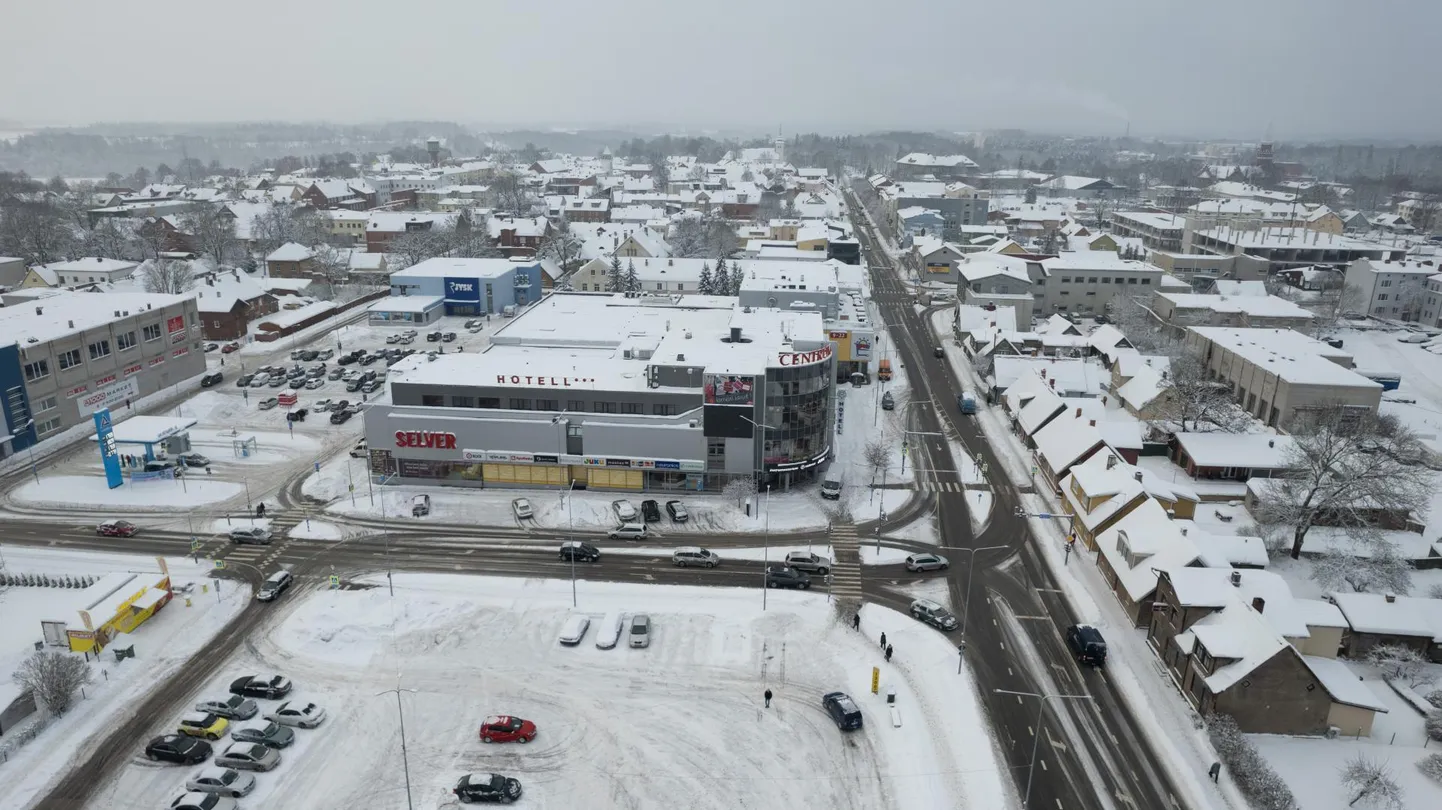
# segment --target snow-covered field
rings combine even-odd
[[[773,593],[766,611],[746,592],[582,582],[579,611],[592,617],[592,629],[578,648],[561,647],[555,635],[571,609],[569,583],[397,574],[394,601],[384,588],[316,592],[277,604],[277,626],[234,659],[203,693],[222,692],[224,682],[243,672],[279,670],[297,683],[293,698],[314,699],[329,713],[319,729],[302,731],[276,771],[257,775],[258,786],[245,807],[405,808],[396,697],[385,691],[400,686],[415,807],[438,808],[458,777],[469,772],[500,772],[523,782],[525,806],[552,808],[671,807],[992,808],[1016,806],[968,678],[954,672],[955,651],[944,637],[899,614],[867,607],[859,635],[816,594]],[[173,798],[192,769],[134,763],[100,791],[90,807],[160,807]],[[654,635],[648,649],[596,649],[600,617],[614,611],[651,614]],[[479,743],[477,724],[491,713],[512,713],[538,723],[539,735],[530,745]],[[823,693],[848,691],[863,707],[864,730],[840,733],[820,706]],[[901,727],[894,727],[882,696],[869,694],[872,666],[881,667],[880,693],[896,688]],[[885,665],[872,639],[884,629],[898,653]],[[775,693],[771,709],[762,708],[762,691]]]
[[[193,584],[189,607],[181,593],[133,633],[119,637],[111,646],[135,646],[136,658],[118,664],[108,652],[92,664],[93,682],[85,687],[84,697],[71,712],[50,724],[35,739],[9,753],[0,763],[0,809],[21,808],[52,784],[95,737],[111,731],[130,705],[175,671],[250,601],[251,591],[225,582],[217,595],[213,581],[206,576],[210,564],[196,565],[186,558],[166,558],[174,586]],[[23,659],[34,651],[33,642],[42,638],[40,619],[67,619],[73,628],[80,626],[75,599],[80,590],[45,587],[13,587],[0,593],[0,676],[0,705],[8,704],[18,691],[9,677]],[[48,576],[160,571],[155,559],[121,554],[63,552],[8,546],[3,552],[8,573],[44,574]],[[1,746],[20,729],[0,738]],[[22,726],[37,719],[33,714]]]

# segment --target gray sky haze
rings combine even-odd
[[[9,2],[3,13],[6,46],[0,49],[0,117],[37,126],[108,121],[375,120],[440,119],[478,125],[660,126],[798,131],[1021,128],[1065,133],[1142,135],[1260,138],[1270,124],[1276,138],[1399,137],[1435,140],[1442,131],[1442,89],[1434,56],[1442,11],[1436,0],[1378,0],[1367,5],[1335,0],[1114,0],[987,3],[970,0],[737,0],[702,2],[644,0],[521,2],[493,0],[251,0],[241,3],[69,0],[46,3]]]

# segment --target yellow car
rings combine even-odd
[[[218,740],[224,735],[229,724],[228,720],[214,714],[199,712],[186,713],[181,719],[178,730],[181,734],[213,740]]]

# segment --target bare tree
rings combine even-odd
[[[1365,312],[1366,300],[1361,290],[1355,285],[1344,285],[1323,289],[1320,294],[1308,307],[1314,313],[1313,330],[1314,337],[1324,338],[1334,333],[1347,312]]]
[[[1345,765],[1340,776],[1341,782],[1351,797],[1348,806],[1357,806],[1381,808],[1385,810],[1405,810],[1404,792],[1386,765],[1374,762],[1359,754]]]
[[[54,716],[64,715],[73,705],[76,691],[91,680],[91,670],[83,659],[71,654],[44,650],[36,652],[22,662],[21,666],[12,675],[13,680],[32,692],[36,699]]]
[[[144,257],[133,226],[133,220],[119,220],[109,217],[100,220],[94,228],[85,231],[77,251],[79,255],[131,260],[140,260]]]
[[[1439,213],[1442,213],[1442,199],[1436,194],[1426,194],[1412,206],[1410,224],[1421,234],[1426,234],[1432,231],[1439,223]]]
[[[736,501],[738,508],[757,491],[755,482],[751,479],[738,477],[728,482],[724,487],[722,493],[724,498]]]
[[[706,227],[699,218],[687,217],[674,224],[667,241],[671,246],[673,256],[680,258],[697,258],[709,256],[706,234]]]
[[[498,212],[519,215],[524,215],[530,211],[532,196],[516,173],[509,171],[498,171],[491,180],[490,187]]]
[[[543,258],[549,258],[556,262],[564,273],[569,273],[579,266],[584,243],[570,232],[569,223],[563,218],[558,227],[552,229],[543,239],[538,249],[538,255]]]
[[[1168,332],[1158,317],[1136,296],[1121,294],[1116,294],[1107,306],[1111,317],[1118,329],[1126,335],[1130,343],[1140,352],[1147,354],[1153,354],[1163,350],[1173,342],[1172,333]]]
[[[284,244],[293,242],[308,246],[313,246],[330,241],[330,217],[325,213],[309,209],[300,209],[287,205],[277,204],[253,219],[251,225],[252,240],[262,256],[267,255]]]
[[[1378,592],[1406,594],[1411,590],[1412,563],[1398,552],[1397,545],[1374,531],[1364,535],[1351,537],[1353,548],[1332,548],[1323,553],[1312,569],[1311,578],[1325,589],[1334,590],[1345,584],[1355,592]]]
[[[446,231],[421,230],[404,233],[389,242],[389,255],[395,259],[394,266],[399,269],[412,266],[432,257],[444,255],[449,249]]]
[[[866,465],[871,471],[873,485],[878,474],[889,466],[890,460],[890,449],[883,440],[874,440],[867,443],[864,448],[863,458]]]
[[[1414,648],[1398,644],[1380,644],[1371,648],[1365,655],[1365,662],[1377,668],[1386,679],[1406,682],[1409,688],[1416,689],[1435,683],[1435,677],[1428,671],[1426,658]]]
[[[192,288],[194,280],[190,265],[186,262],[163,259],[147,259],[138,269],[138,274],[146,292],[161,294],[181,294]]]
[[[1258,522],[1291,526],[1293,538],[1291,556],[1299,559],[1309,530],[1318,525],[1339,525],[1363,528],[1375,525],[1379,515],[1425,510],[1433,482],[1433,472],[1419,462],[1429,454],[1416,435],[1392,418],[1335,405],[1299,415],[1289,427],[1296,441],[1286,460],[1291,472],[1287,477],[1268,479],[1260,489],[1255,510]]]
[[[75,231],[62,208],[50,200],[37,201],[8,198],[0,206],[0,254],[22,257],[34,263],[45,264],[60,260],[70,255],[77,242]]]
[[[1199,430],[1204,425],[1210,425],[1228,431],[1242,429],[1246,419],[1232,397],[1230,386],[1225,382],[1210,376],[1203,356],[1191,349],[1182,348],[1171,358],[1165,381],[1167,385],[1162,408],[1164,417],[1177,422],[1183,432]]]
[[[225,264],[227,258],[236,255],[240,249],[233,217],[225,214],[219,206],[203,203],[193,206],[179,217],[179,228],[190,236],[197,251],[213,261],[217,268]]]

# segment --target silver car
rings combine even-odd
[[[313,703],[294,701],[282,704],[274,710],[265,714],[265,718],[281,725],[305,728],[314,728],[322,722],[326,715],[325,710]]]
[[[258,707],[254,700],[236,695],[230,695],[223,699],[199,701],[194,707],[195,711],[218,715],[229,720],[245,720],[255,716],[258,711]]]
[[[218,766],[257,771],[270,771],[281,762],[280,751],[258,743],[234,742],[214,758],[214,764]]]
[[[214,793],[191,791],[175,799],[169,807],[173,810],[238,810],[238,805],[234,798]]]
[[[256,782],[254,775],[232,769],[210,766],[197,771],[186,784],[186,789],[195,792],[215,794],[235,798],[247,795],[254,789]]]
[[[909,555],[905,561],[905,566],[908,571],[917,572],[936,570],[947,570],[949,566],[949,561],[941,555],[925,553]]]

